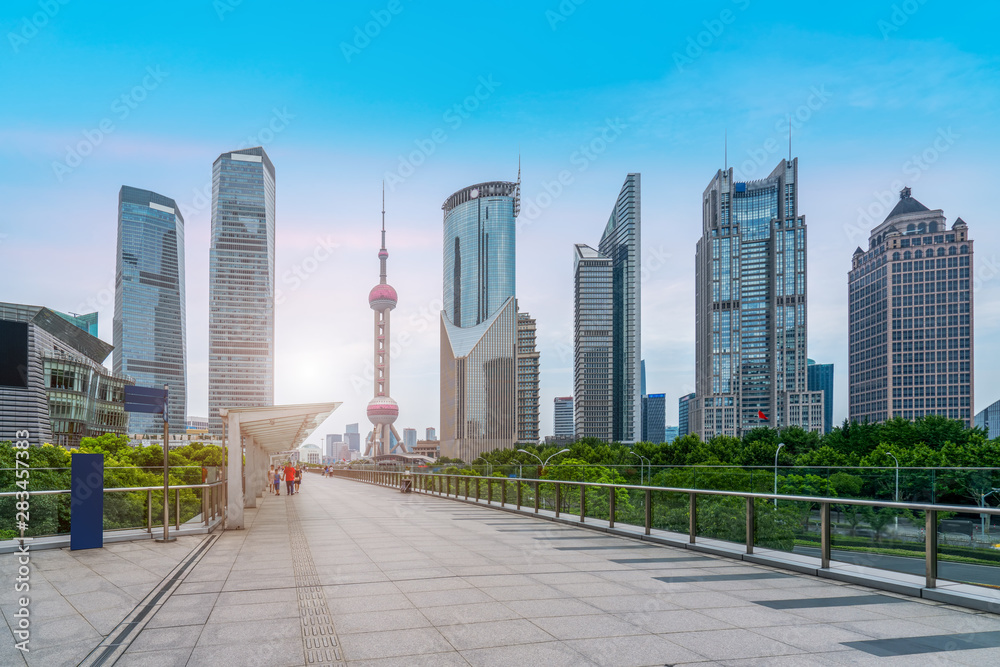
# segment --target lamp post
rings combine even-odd
[[[992,490],[981,495],[981,507],[985,509],[986,505],[985,501],[987,497],[996,493],[1000,493],[1000,488],[993,488]],[[981,529],[983,535],[987,534],[988,523],[987,519],[988,515],[984,513],[981,513]]]
[[[636,456],[649,465],[649,460],[634,451],[630,451],[630,453]],[[641,463],[640,468],[640,484],[643,484],[643,467]]]
[[[891,452],[887,452],[888,455],[893,458],[895,465],[895,480],[894,501],[899,503],[899,463],[897,458]],[[894,533],[898,534],[898,515],[894,517]]]
[[[546,458],[543,463],[542,459],[535,454],[523,449],[519,449],[516,451],[527,454],[533,457],[539,461],[541,467],[544,468],[550,460],[556,456],[571,451],[567,447]]]
[[[778,455],[780,451],[785,445],[784,443],[779,443],[775,454],[774,465],[774,492],[775,496],[777,496],[777,475]],[[774,506],[777,507],[777,497],[775,497],[774,500]]]

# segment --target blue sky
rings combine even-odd
[[[209,212],[203,195],[218,153],[263,142],[277,170],[277,402],[345,401],[319,434],[361,421],[372,388],[363,368],[371,353],[371,317],[365,295],[376,280],[380,181],[388,177],[389,277],[401,295],[393,332],[410,336],[397,342],[392,393],[401,405],[400,428],[438,426],[438,311],[441,297],[440,205],[449,194],[476,181],[514,178],[521,153],[526,214],[518,231],[518,298],[538,320],[542,370],[542,433],[551,433],[551,398],[572,393],[572,244],[596,244],[626,173],[643,173],[643,347],[650,391],[677,397],[694,389],[694,245],[700,232],[700,194],[724,159],[723,136],[728,132],[729,162],[744,179],[765,176],[786,153],[791,116],[793,153],[800,158],[800,207],[809,224],[810,357],[837,365],[835,420],[847,414],[847,276],[852,252],[904,183],[924,205],[967,221],[976,246],[976,410],[1000,398],[995,341],[1000,332],[1000,235],[989,177],[999,147],[996,130],[1000,69],[995,36],[998,6],[915,1],[792,5],[751,0],[624,5],[592,0],[481,4],[442,2],[265,3],[259,0],[176,2],[168,6],[47,0],[5,3],[0,13],[0,256],[4,263],[0,299],[80,312],[99,309],[102,338],[111,339],[117,192],[124,183],[174,197],[185,211],[190,415],[207,411],[207,279]],[[570,171],[571,183],[549,197],[562,171]],[[668,400],[668,423],[676,423],[676,401]]]

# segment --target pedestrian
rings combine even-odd
[[[272,464],[267,474],[266,479],[266,484],[268,488],[269,493],[274,494],[273,482],[273,478],[275,469],[274,465]]]
[[[302,478],[302,471],[301,467],[296,470],[295,483],[295,487],[296,493],[298,493]]]
[[[272,467],[270,478],[273,484],[272,488],[273,495],[280,496],[280,486],[281,472],[279,468]]]
[[[286,484],[286,491],[287,495],[294,495],[295,491],[295,484],[296,470],[294,466],[293,467],[290,461],[284,468],[284,477]]]

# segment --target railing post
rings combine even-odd
[[[505,477],[501,483],[501,507],[505,507],[506,502],[507,488],[507,478]]]
[[[538,481],[533,482],[534,492],[534,513],[539,513],[540,505],[540,500],[539,493],[540,487]]]
[[[821,567],[828,570],[830,566],[831,548],[831,507],[829,503],[821,503]]]
[[[469,487],[470,481],[468,477],[466,477],[465,480],[465,500],[468,500],[469,496]]]
[[[755,531],[755,512],[754,499],[751,497],[746,497],[746,554],[753,554]]]
[[[930,510],[925,513],[925,552],[926,588],[936,588],[936,584],[938,564],[937,552],[938,550],[937,527],[937,510]]]
[[[522,498],[522,481],[518,478],[516,490],[516,500],[517,510],[521,510]]]
[[[492,490],[493,480],[490,476],[487,480],[487,504],[492,504]]]
[[[147,489],[147,530],[151,535],[152,529],[152,491]]]
[[[645,489],[645,512],[644,531],[645,535],[650,535],[652,519],[652,498],[650,489]]]
[[[579,488],[580,492],[580,522],[585,523],[586,505],[585,486],[581,483]]]
[[[478,504],[480,500],[480,480],[481,478],[477,476],[476,478],[476,482],[475,499]]]
[[[696,540],[697,526],[697,494],[693,493],[689,493],[689,543],[694,544]]]
[[[555,517],[560,517],[561,501],[561,484],[556,483],[555,488],[556,492],[555,497]]]
[[[180,489],[175,487],[175,529],[179,531],[180,525]]]
[[[202,512],[203,522],[206,527],[209,525],[209,515],[210,499],[211,487],[203,487],[201,497]],[[206,480],[207,482],[207,475]]]
[[[613,487],[610,488],[609,505],[609,528],[614,528],[616,515],[616,489]]]

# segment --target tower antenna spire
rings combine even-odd
[[[789,121],[788,126],[789,124],[788,135],[788,148],[789,152],[788,161],[791,162],[792,158],[792,134],[791,119],[791,115],[789,115]]]
[[[728,171],[728,130],[727,127],[724,131],[724,171]]]

